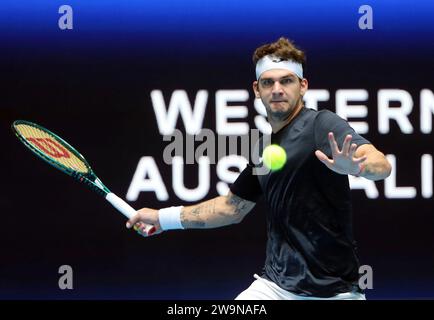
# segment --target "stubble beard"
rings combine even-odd
[[[268,115],[273,121],[277,122],[284,121],[290,118],[298,109],[298,107],[300,103],[300,99],[299,99],[289,107],[287,108],[289,109],[283,110],[273,111],[270,105],[267,107]]]

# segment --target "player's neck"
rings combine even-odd
[[[296,107],[292,113],[290,113],[288,117],[283,120],[278,120],[278,121],[271,119],[270,118],[269,122],[272,128],[272,132],[275,133],[279,132],[279,131],[285,127],[295,119],[302,109],[304,107],[303,102],[300,102],[298,106]]]

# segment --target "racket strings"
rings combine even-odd
[[[51,161],[61,165],[61,166],[83,173],[88,173],[88,169],[87,165],[64,145],[54,136],[36,127],[25,124],[17,124],[15,127],[17,131],[27,142],[30,146],[38,151]]]

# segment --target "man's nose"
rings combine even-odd
[[[275,81],[272,88],[272,94],[275,95],[281,95],[283,94],[283,90],[281,84],[280,85],[279,81]]]

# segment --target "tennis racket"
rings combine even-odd
[[[35,154],[56,168],[72,177],[76,180],[84,184],[97,193],[102,196],[129,219],[137,212],[130,205],[110,191],[100,180],[93,171],[83,156],[75,149],[65,141],[55,134],[39,125],[23,120],[18,120],[13,122],[12,129],[22,143]],[[155,226],[147,225],[144,230],[148,236],[156,231]]]

